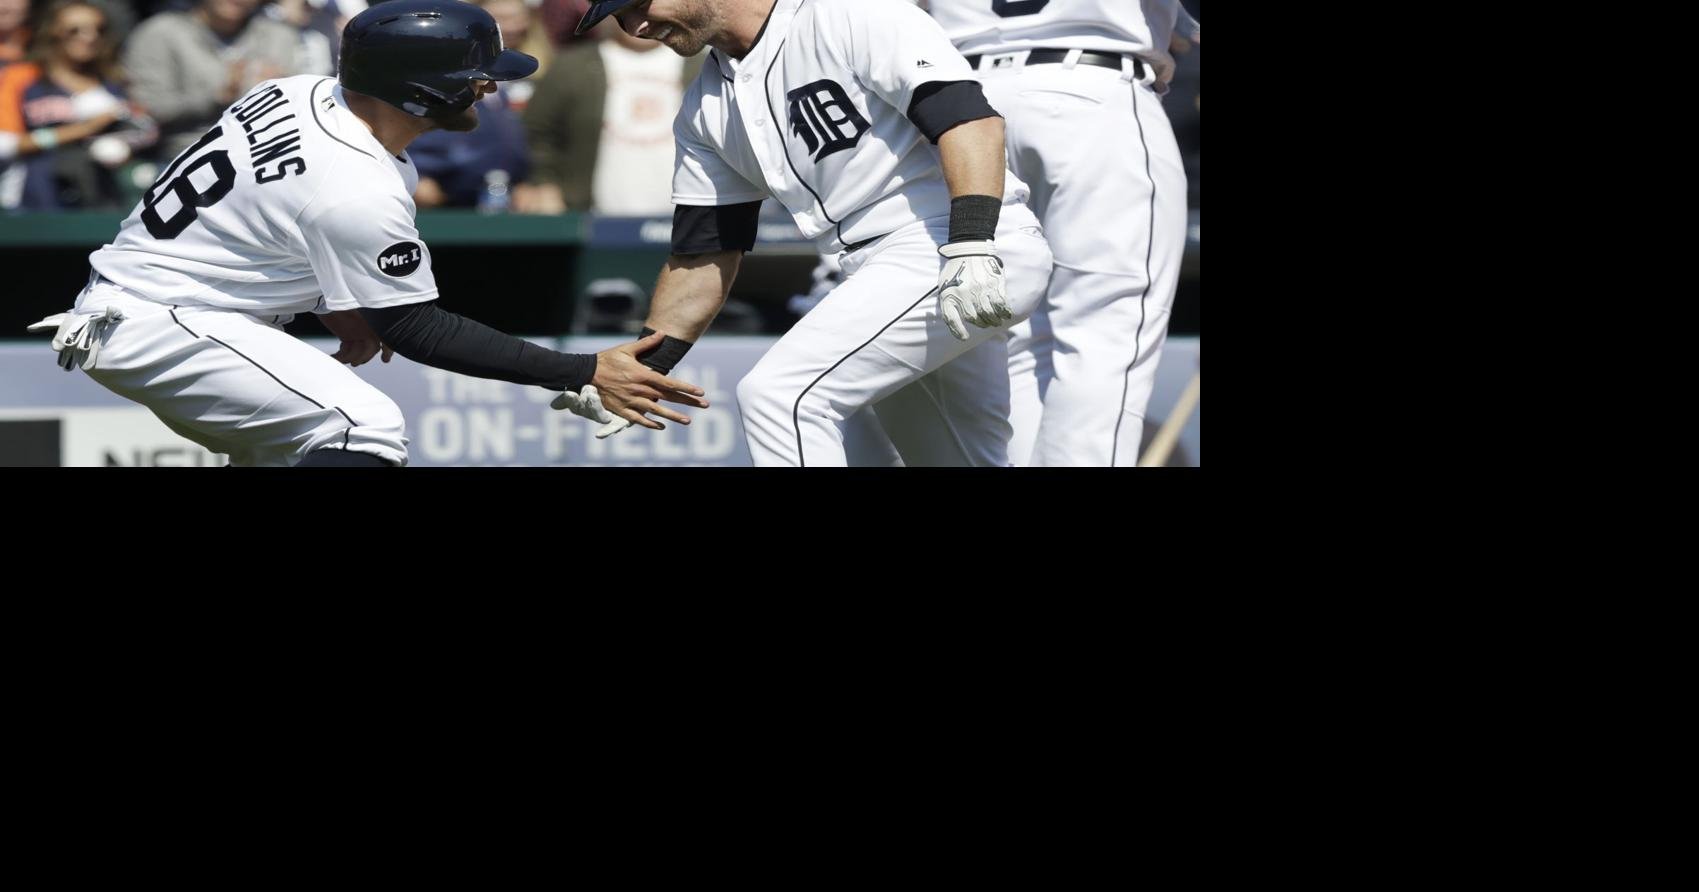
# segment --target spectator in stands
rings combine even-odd
[[[298,36],[293,72],[297,74],[335,75],[340,45],[340,30],[347,21],[336,4],[327,0],[275,0],[264,7],[264,15],[268,18],[295,28]]]
[[[21,61],[26,55],[29,35],[28,20],[29,0],[0,0],[0,71],[13,62]],[[0,130],[0,176],[6,168],[9,162],[16,157],[19,145],[19,135]]]
[[[0,206],[30,210],[119,207],[124,198],[115,172],[137,149],[151,145],[157,136],[148,120],[134,113],[126,98],[114,43],[107,32],[108,17],[102,8],[85,0],[59,0],[45,10],[31,44],[30,61],[9,66],[0,72],[0,131],[12,134],[17,157],[0,178]]]
[[[563,48],[570,44],[580,42],[588,42],[593,39],[590,35],[576,36],[574,32],[578,23],[590,6],[590,0],[541,0],[538,4],[538,14],[548,40],[555,48]]]
[[[294,73],[299,33],[296,27],[256,15],[259,0],[200,0],[190,12],[162,12],[141,23],[130,36],[123,60],[132,81],[133,98],[150,112],[164,133],[155,156],[168,160],[193,143],[215,123],[222,111],[250,88],[263,80]]]
[[[630,37],[609,17],[594,30],[599,40],[562,47],[549,71],[539,80],[524,119],[535,168],[531,185],[515,196],[517,209],[535,214],[592,209],[612,215],[670,215],[674,143],[671,123],[681,105],[685,88],[700,70],[706,54],[684,60],[655,41]]]
[[[107,36],[120,51],[125,45],[128,36],[138,20],[138,14],[134,0],[88,0],[91,4],[100,8],[107,16]],[[34,4],[38,9],[45,5],[45,0]]]
[[[23,60],[26,55],[30,33],[28,25],[30,5],[29,0],[0,0],[0,67]]]

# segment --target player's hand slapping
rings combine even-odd
[[[647,415],[652,414],[687,426],[690,422],[686,415],[658,404],[663,400],[701,408],[710,406],[701,387],[665,376],[643,364],[637,357],[660,346],[665,336],[658,332],[644,338],[597,354],[597,368],[591,382],[578,392],[566,391],[550,403],[554,409],[564,409],[604,425],[596,434],[597,438],[605,438],[635,424],[658,430],[665,426]]]

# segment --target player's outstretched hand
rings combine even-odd
[[[658,430],[665,426],[647,415],[653,414],[686,426],[690,423],[688,416],[658,404],[662,400],[702,408],[709,406],[702,389],[692,384],[665,376],[642,364],[637,356],[660,346],[665,336],[658,332],[643,339],[598,353],[596,373],[591,381],[602,408],[616,420],[597,434],[600,439],[634,424]]]

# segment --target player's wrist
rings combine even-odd
[[[972,241],[990,242],[994,237],[999,218],[1002,202],[999,197],[987,195],[964,195],[953,198],[951,202],[948,242],[953,243]]]
[[[939,248],[939,254],[950,259],[961,257],[982,256],[996,257],[995,243],[990,240],[971,240],[947,243]]]
[[[581,392],[584,387],[592,385],[595,381],[599,368],[599,354],[585,354],[588,360],[587,365],[587,373],[583,376],[582,381],[572,380],[567,381],[563,391],[576,392]]]
[[[669,335],[664,337],[660,346],[637,357],[644,365],[663,375],[668,375],[694,344]],[[645,326],[638,338],[646,338],[655,333],[654,329]]]

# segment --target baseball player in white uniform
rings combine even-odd
[[[1050,276],[1051,256],[1019,180],[1006,174],[1002,121],[984,98],[967,64],[931,18],[902,0],[601,0],[580,21],[580,32],[611,14],[629,35],[661,41],[683,56],[713,47],[676,120],[673,248],[656,287],[647,326],[665,336],[662,348],[644,358],[664,373],[705,330],[727,297],[744,253],[753,245],[760,202],[775,197],[823,252],[838,253],[846,280],[775,344],[736,389],[752,459],[757,466],[838,466],[859,463],[844,444],[850,418],[871,406],[908,465],[1006,466],[1009,436],[1006,326],[1034,310]],[[582,414],[597,418],[592,392],[568,394]]]
[[[699,388],[658,375],[635,358],[640,349],[659,346],[659,336],[594,355],[559,354],[439,309],[429,250],[414,226],[416,171],[404,152],[411,140],[430,129],[470,130],[477,125],[476,99],[495,90],[494,81],[526,77],[538,67],[535,58],[503,48],[498,27],[483,9],[453,0],[399,0],[370,7],[344,28],[340,78],[301,76],[263,82],[227,109],[212,129],[168,165],[111,242],[90,256],[93,275],[71,311],[37,325],[56,328],[53,345],[66,369],[79,365],[102,386],[148,407],[177,433],[243,465],[404,466],[407,456],[403,416],[394,402],[350,371],[382,350],[450,371],[561,390],[596,386],[612,413],[652,428],[661,426],[648,413],[688,424],[682,414],[656,405],[657,398],[704,407]],[[311,311],[343,340],[332,357],[285,333],[282,326],[298,313]]]
[[[1182,159],[1159,97],[1175,67],[1168,50],[1174,34],[1201,43],[1201,29],[1176,0],[930,0],[928,9],[979,73],[988,101],[1006,116],[1010,169],[1031,187],[1031,208],[1042,222],[1055,255],[1055,271],[1048,294],[1031,318],[1013,329],[1010,344],[1014,437],[1010,451],[1017,466],[1135,466],[1144,416],[1164,342],[1184,251],[1188,192]]]

